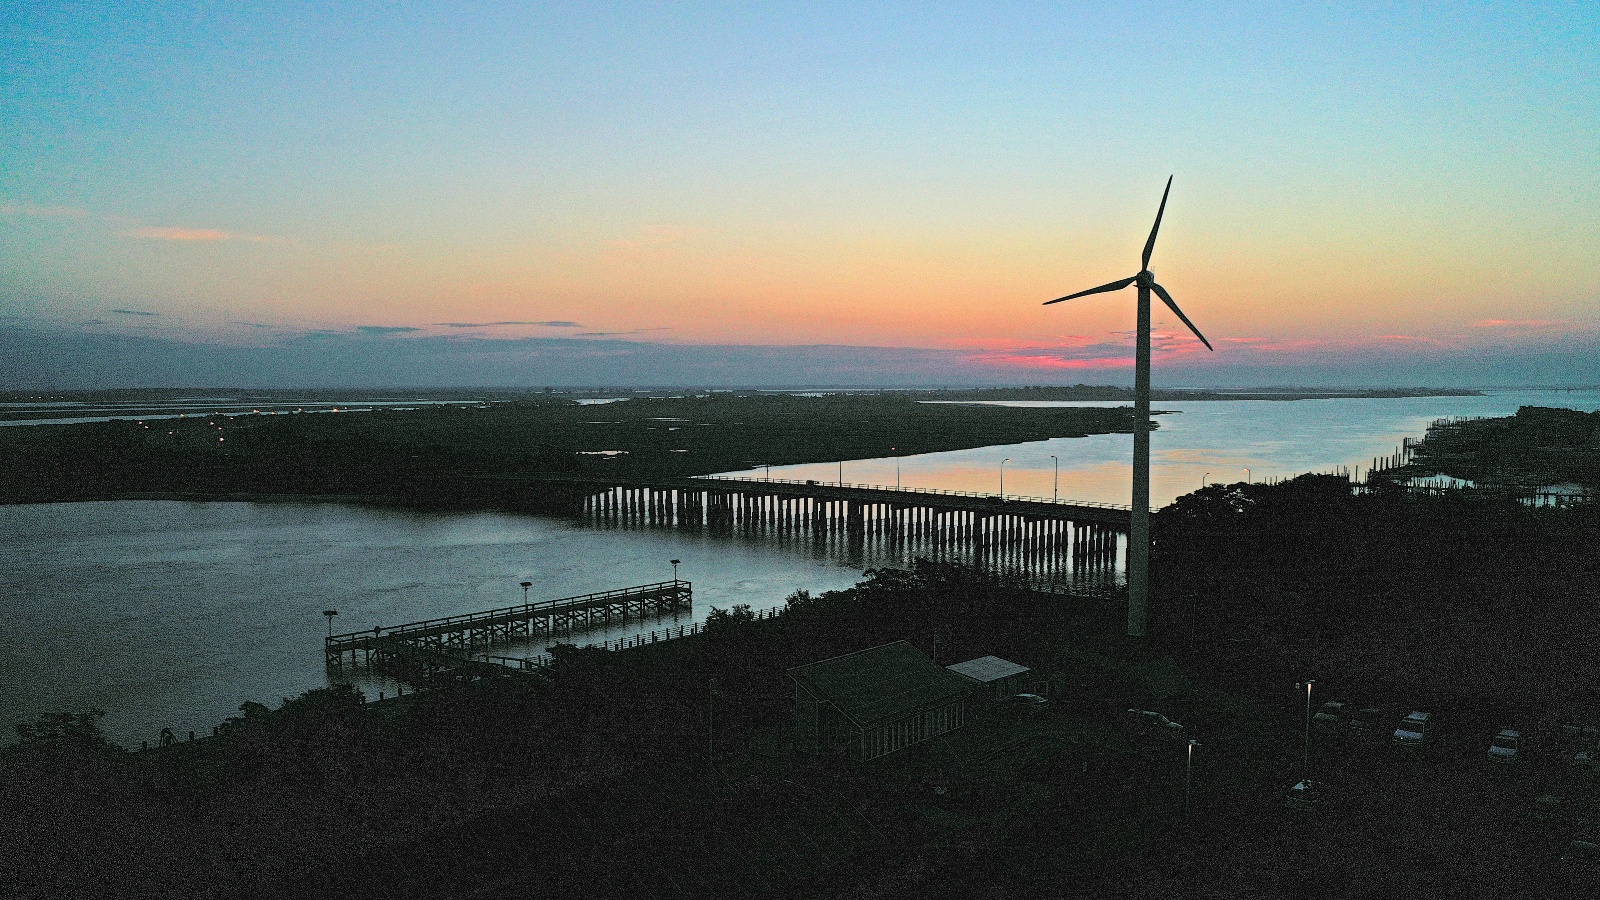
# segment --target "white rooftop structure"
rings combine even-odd
[[[948,670],[981,683],[992,683],[1030,670],[1026,667],[991,655],[944,667]]]

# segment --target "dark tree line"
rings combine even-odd
[[[1287,483],[1214,485],[1180,499],[1157,515],[1153,530],[1153,605],[1160,643],[1211,675],[1253,694],[1309,677],[1336,679],[1357,693],[1484,708],[1548,708],[1590,702],[1589,676],[1600,663],[1600,510],[1593,505],[1558,510],[1533,508],[1507,498],[1466,492],[1446,497],[1415,496],[1395,487],[1357,494],[1345,478],[1306,475]]]

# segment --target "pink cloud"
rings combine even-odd
[[[142,227],[125,233],[131,237],[158,240],[189,242],[216,242],[229,240],[233,237],[227,232],[215,229],[201,229],[177,227]]]
[[[1400,343],[1423,344],[1439,346],[1444,346],[1444,342],[1434,338],[1400,334],[1376,335],[1375,340],[1396,342]]]
[[[1544,328],[1553,327],[1564,324],[1553,320],[1526,319],[1522,320],[1487,319],[1472,323],[1470,327],[1481,328]]]
[[[1093,359],[1083,359],[1063,358],[1041,354],[1029,355],[1010,354],[981,357],[978,361],[995,365],[1032,368],[1067,370],[1110,369],[1131,367],[1134,363],[1133,358]]]
[[[211,243],[229,241],[240,241],[256,243],[280,243],[281,239],[257,235],[239,234],[217,229],[177,227],[162,227],[146,226],[123,232],[126,236],[143,239],[183,242],[188,243]]]

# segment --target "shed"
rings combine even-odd
[[[789,669],[788,673],[796,688],[795,717],[797,745],[817,754],[841,748],[851,760],[862,761],[879,757],[960,727],[964,720],[966,700],[973,688],[970,680],[940,667],[909,642],[900,641]]]
[[[990,655],[945,667],[950,671],[970,681],[976,693],[992,698],[1008,696],[1024,691],[1028,687],[1031,671],[1028,667]]]

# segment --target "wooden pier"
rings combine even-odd
[[[471,657],[493,647],[572,631],[685,610],[692,608],[692,585],[686,580],[674,580],[484,611],[326,637],[325,654],[329,668],[368,666],[388,670],[402,677],[427,676],[446,669],[455,670],[489,667],[477,674],[503,674],[504,668],[490,662],[476,662]]]

